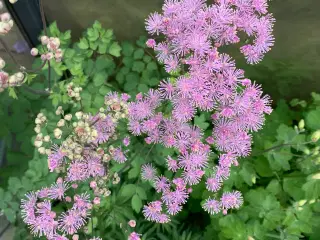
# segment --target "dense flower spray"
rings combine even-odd
[[[79,229],[84,227],[89,217],[93,205],[100,205],[100,198],[107,197],[112,193],[108,188],[111,183],[115,184],[119,183],[120,179],[116,173],[112,174],[110,171],[111,159],[121,164],[127,160],[126,156],[127,148],[130,141],[126,135],[124,142],[117,131],[117,126],[121,119],[126,119],[128,112],[128,96],[125,94],[119,95],[115,93],[110,93],[105,98],[105,103],[96,115],[91,115],[80,111],[73,114],[69,113],[65,114],[62,107],[58,107],[55,113],[58,119],[56,126],[52,126],[52,122],[48,123],[48,119],[43,113],[39,113],[35,121],[36,125],[34,130],[37,134],[34,143],[40,154],[48,155],[48,166],[50,171],[60,173],[61,177],[52,186],[27,194],[21,205],[24,222],[29,225],[33,235],[38,236],[45,236],[49,239],[69,239],[61,237],[67,235],[75,235]],[[68,206],[73,203],[72,207],[66,211],[58,215],[52,209],[52,201],[58,201],[65,202]],[[92,194],[84,193],[77,188],[81,184],[88,184],[92,190]]]
[[[162,41],[150,39],[145,43],[156,51],[158,60],[164,64],[167,72],[181,72],[182,76],[162,81],[158,89],[149,91],[145,96],[138,94],[135,102],[129,104],[129,130],[136,135],[147,134],[145,141],[149,144],[160,143],[167,147],[175,147],[179,153],[177,159],[171,156],[167,158],[168,169],[177,173],[172,181],[162,176],[156,176],[156,171],[151,165],[143,166],[142,171],[142,177],[153,182],[156,191],[162,193],[161,200],[152,202],[145,206],[143,212],[148,220],[164,223],[169,221],[169,215],[174,215],[181,210],[189,195],[191,186],[200,182],[209,164],[208,160],[212,150],[210,144],[220,152],[219,163],[214,167],[212,175],[208,176],[206,186],[209,191],[216,192],[222,187],[223,181],[229,177],[231,165],[238,165],[237,158],[250,155],[252,138],[250,132],[259,130],[264,122],[264,114],[270,114],[271,110],[269,96],[264,96],[259,85],[244,77],[244,71],[236,68],[234,60],[227,54],[222,52],[220,47],[241,42],[239,34],[244,33],[249,37],[240,49],[249,64],[258,63],[273,45],[274,41],[272,31],[274,20],[271,14],[267,14],[267,0],[216,0],[212,5],[206,5],[205,0],[167,0],[163,6],[163,14],[153,13],[146,21],[146,28],[150,34],[159,36]],[[242,197],[240,191],[224,192],[218,201],[210,197],[202,207],[211,214],[222,212],[226,214],[229,209],[239,208],[242,203]],[[198,110],[212,112],[212,120],[213,124],[212,135],[203,142],[203,134],[200,128],[193,126],[192,121]],[[172,106],[172,115],[166,116],[157,110],[163,104],[168,104]]]

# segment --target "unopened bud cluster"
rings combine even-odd
[[[76,101],[81,101],[81,97],[80,94],[82,90],[82,88],[80,87],[75,87],[72,81],[71,83],[67,84],[67,90],[68,96],[69,96]],[[73,101],[74,100],[70,101],[73,102]]]
[[[54,37],[42,36],[40,40],[41,40],[41,43],[44,47],[45,45],[47,50],[45,53],[41,54],[41,59],[44,61],[49,61],[53,59],[55,59],[56,62],[61,62],[63,55],[62,49],[60,47],[60,42],[59,38]],[[36,56],[40,53],[39,52],[37,48],[32,48],[30,53],[31,53],[32,56]]]
[[[5,13],[0,14],[0,35],[5,35],[10,32],[14,24],[9,13],[5,12]],[[1,0],[0,2],[0,10],[3,9],[4,5],[4,4]]]
[[[22,72],[18,72],[11,75],[10,75],[2,69],[4,68],[6,64],[4,60],[0,57],[0,92],[9,87],[14,87],[19,86],[24,82],[25,76]]]

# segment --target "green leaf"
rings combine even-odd
[[[146,200],[147,199],[147,195],[145,190],[143,190],[145,189],[139,186],[136,187],[136,192],[138,195],[142,200]]]
[[[144,50],[140,48],[134,51],[134,55],[133,56],[135,60],[142,59],[144,55]]]
[[[196,116],[194,119],[194,121],[195,125],[202,129],[202,130],[206,130],[209,126],[209,123],[206,122],[206,119],[204,114],[199,115],[201,116]]]
[[[108,75],[105,71],[101,71],[99,72],[94,75],[93,81],[95,86],[98,87],[104,84],[108,77]]]
[[[151,61],[153,62],[149,62],[147,65],[147,69],[150,71],[153,71],[158,69],[158,67],[156,63],[157,62]]]
[[[242,167],[240,171],[240,175],[241,175],[246,183],[250,186],[251,186],[256,183],[256,174],[254,168],[252,164],[248,162],[245,162]]]
[[[140,197],[136,194],[132,197],[131,203],[133,210],[134,210],[138,213],[139,213],[143,205]]]
[[[102,107],[103,107],[104,103],[104,96],[103,96],[99,94],[98,93],[95,97],[95,99],[93,103],[93,107],[96,107],[98,109]]]
[[[121,43],[122,51],[123,55],[126,56],[131,56],[133,54],[134,48],[133,44],[127,41],[125,41]]]
[[[305,192],[307,200],[308,199],[318,199],[320,196],[320,180],[318,179],[312,179],[308,181],[302,186],[302,188]]]
[[[79,48],[84,50],[89,48],[89,44],[86,38],[81,38],[79,44],[78,42],[78,46]]]
[[[116,57],[120,57],[121,48],[119,44],[117,42],[113,42],[110,47],[109,50],[109,54],[110,54]]]
[[[8,181],[8,186],[10,191],[14,194],[16,194],[19,189],[23,187],[22,186],[20,179],[16,177],[10,177]]]
[[[102,26],[100,22],[96,20],[93,25],[93,28],[99,30],[103,27]]]
[[[9,222],[12,223],[14,223],[16,219],[16,215],[14,210],[10,208],[7,208],[3,210],[4,214]]]
[[[9,95],[11,97],[14,99],[18,99],[17,95],[14,88],[12,87],[8,87]]]
[[[294,177],[294,173],[293,175],[289,177],[285,177],[283,180],[283,190],[287,193],[296,201],[298,201],[304,198],[304,193],[302,189],[302,185],[304,184],[305,180],[304,178],[298,177]]]
[[[140,172],[140,168],[136,167],[133,168],[132,167],[128,173],[128,178],[131,179],[136,178],[138,177]]]
[[[133,184],[129,184],[125,185],[121,188],[120,193],[121,196],[130,198],[131,197],[136,193],[136,186]]]
[[[141,61],[136,61],[133,63],[132,70],[140,73],[144,70],[145,66],[145,64]]]
[[[51,35],[54,37],[59,37],[60,33],[59,29],[58,29],[56,21],[54,21],[54,22],[50,24],[49,28],[50,34]]]
[[[124,57],[123,60],[124,65],[128,68],[132,68],[134,61],[135,60],[131,57]],[[122,67],[121,71],[123,69]],[[124,74],[126,74],[125,72]]]
[[[274,179],[272,179],[266,188],[266,190],[267,190],[275,195],[279,194],[280,193],[282,189],[281,190],[281,186],[278,180]]]
[[[312,130],[316,130],[320,129],[320,109],[316,109],[318,110],[313,110],[307,113],[306,117],[305,121],[306,119],[306,126]]]
[[[99,89],[99,93],[103,96],[104,96],[112,90],[108,87],[106,86],[101,86]]]
[[[139,84],[138,87],[138,91],[143,93],[147,93],[149,89],[147,85],[145,84]]]
[[[125,79],[125,75],[120,71],[119,71],[116,76],[116,81],[120,84],[122,85],[124,83]]]

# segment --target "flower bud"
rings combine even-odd
[[[57,124],[58,127],[63,127],[65,124],[65,120],[64,119],[60,119]]]
[[[76,117],[80,120],[82,118],[83,114],[82,112],[78,112],[74,114],[76,115]]]
[[[17,2],[19,0],[9,0],[10,3],[13,4]]]
[[[68,114],[64,116],[64,118],[66,121],[70,121],[72,119],[72,115],[70,114]]]
[[[50,155],[51,153],[51,149],[46,149],[46,155]]]
[[[146,43],[146,45],[150,48],[154,48],[156,44],[156,41],[153,39],[148,39]]]
[[[134,228],[136,225],[136,221],[134,220],[130,220],[128,223],[129,226]]]
[[[0,59],[0,69],[3,69],[5,66],[5,62],[1,57]]]
[[[72,240],[79,240],[79,235],[76,234],[72,236]]]
[[[8,81],[10,86],[14,86],[17,82],[16,76],[15,75],[11,75],[13,76],[10,76]]]
[[[95,181],[91,181],[90,184],[90,188],[95,189],[97,187],[97,183]]]
[[[53,59],[54,56],[53,53],[50,52],[46,54],[46,59],[49,60]]]
[[[43,46],[44,45],[48,44],[49,40],[50,39],[46,36],[42,36],[41,38],[41,42]]]
[[[44,141],[47,142],[51,141],[50,140],[50,136],[48,135],[44,137]]]
[[[4,22],[9,22],[11,19],[11,17],[9,13],[4,13],[0,15],[1,21]]]
[[[37,56],[39,52],[37,48],[32,48],[30,52],[32,56]]]
[[[39,148],[40,147],[42,146],[43,142],[40,140],[36,140],[34,143],[35,147]]]
[[[44,147],[40,147],[39,149],[38,147],[38,152],[41,154],[45,154],[46,153],[46,149]]]
[[[62,131],[58,128],[57,127],[54,131],[54,134],[55,138],[60,139],[62,135]]]
[[[4,35],[8,33],[11,29],[12,27],[10,23],[2,22],[0,22],[0,34]]]
[[[46,54],[42,54],[41,56],[41,60],[44,61],[48,60],[47,59]]]
[[[22,72],[19,72],[15,73],[15,76],[18,82],[22,82],[25,76],[24,75]]]
[[[99,205],[100,203],[100,198],[99,197],[95,197],[93,201],[93,202],[95,205]]]
[[[314,142],[317,142],[320,138],[320,130],[315,131],[311,136],[311,140]]]
[[[301,119],[298,124],[298,126],[300,130],[304,129],[305,123],[306,122],[302,119]]]
[[[41,132],[41,128],[40,125],[37,125],[34,129],[34,130],[36,133],[40,133]]]
[[[38,118],[35,119],[35,124],[41,124],[43,122]]]

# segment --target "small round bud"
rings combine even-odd
[[[35,119],[35,124],[41,124],[43,122],[38,118]]]
[[[57,124],[58,127],[63,127],[65,124],[65,120],[64,119],[60,119]]]
[[[134,220],[130,220],[128,223],[129,226],[134,228],[136,225],[136,221]]]
[[[46,153],[46,149],[44,147],[40,147],[39,149],[38,147],[38,152],[41,154],[45,154]]]
[[[19,0],[9,0],[10,3],[13,4],[17,2]]]
[[[41,42],[43,46],[44,45],[48,44],[49,40],[50,39],[46,36],[42,36],[41,38]]]
[[[9,13],[3,13],[3,15],[2,13],[0,17],[2,22],[9,22],[11,19],[11,17]]]
[[[97,187],[97,183],[95,181],[91,181],[90,184],[90,188],[95,189]]]
[[[72,115],[70,114],[68,114],[64,116],[64,119],[68,121],[70,121],[72,119]]]
[[[68,196],[65,198],[66,202],[71,202],[72,200],[70,196]]]
[[[305,123],[305,121],[303,119],[299,121],[298,126],[300,130],[304,129]]]
[[[53,59],[54,56],[53,53],[50,52],[46,54],[46,59],[49,60]]]
[[[42,54],[41,56],[41,60],[44,61],[48,60],[47,59],[47,58],[46,54]]]
[[[46,155],[50,155],[51,153],[51,149],[46,149]]]
[[[82,112],[78,112],[74,114],[76,115],[76,117],[80,120],[82,118],[83,114]]]
[[[95,197],[93,201],[93,202],[95,205],[99,205],[100,203],[100,198],[99,197]]]
[[[5,62],[1,57],[0,59],[0,69],[3,69],[5,66]]]
[[[30,52],[32,56],[37,56],[39,52],[37,48],[32,48]]]
[[[17,81],[22,82],[25,76],[24,75],[22,72],[18,72],[15,74]]]
[[[54,134],[55,138],[60,139],[62,135],[62,131],[58,128],[57,127],[54,131]]]
[[[79,235],[76,234],[72,236],[72,240],[79,240]]]
[[[34,130],[36,133],[40,133],[41,132],[41,128],[40,125],[37,125],[34,129]]]
[[[48,135],[44,137],[44,141],[47,142],[51,141],[50,140],[50,136]]]
[[[317,142],[320,138],[320,130],[315,131],[311,136],[311,140],[314,142]]]
[[[43,142],[40,140],[36,140],[34,143],[35,147],[39,148],[40,147],[42,146]]]

